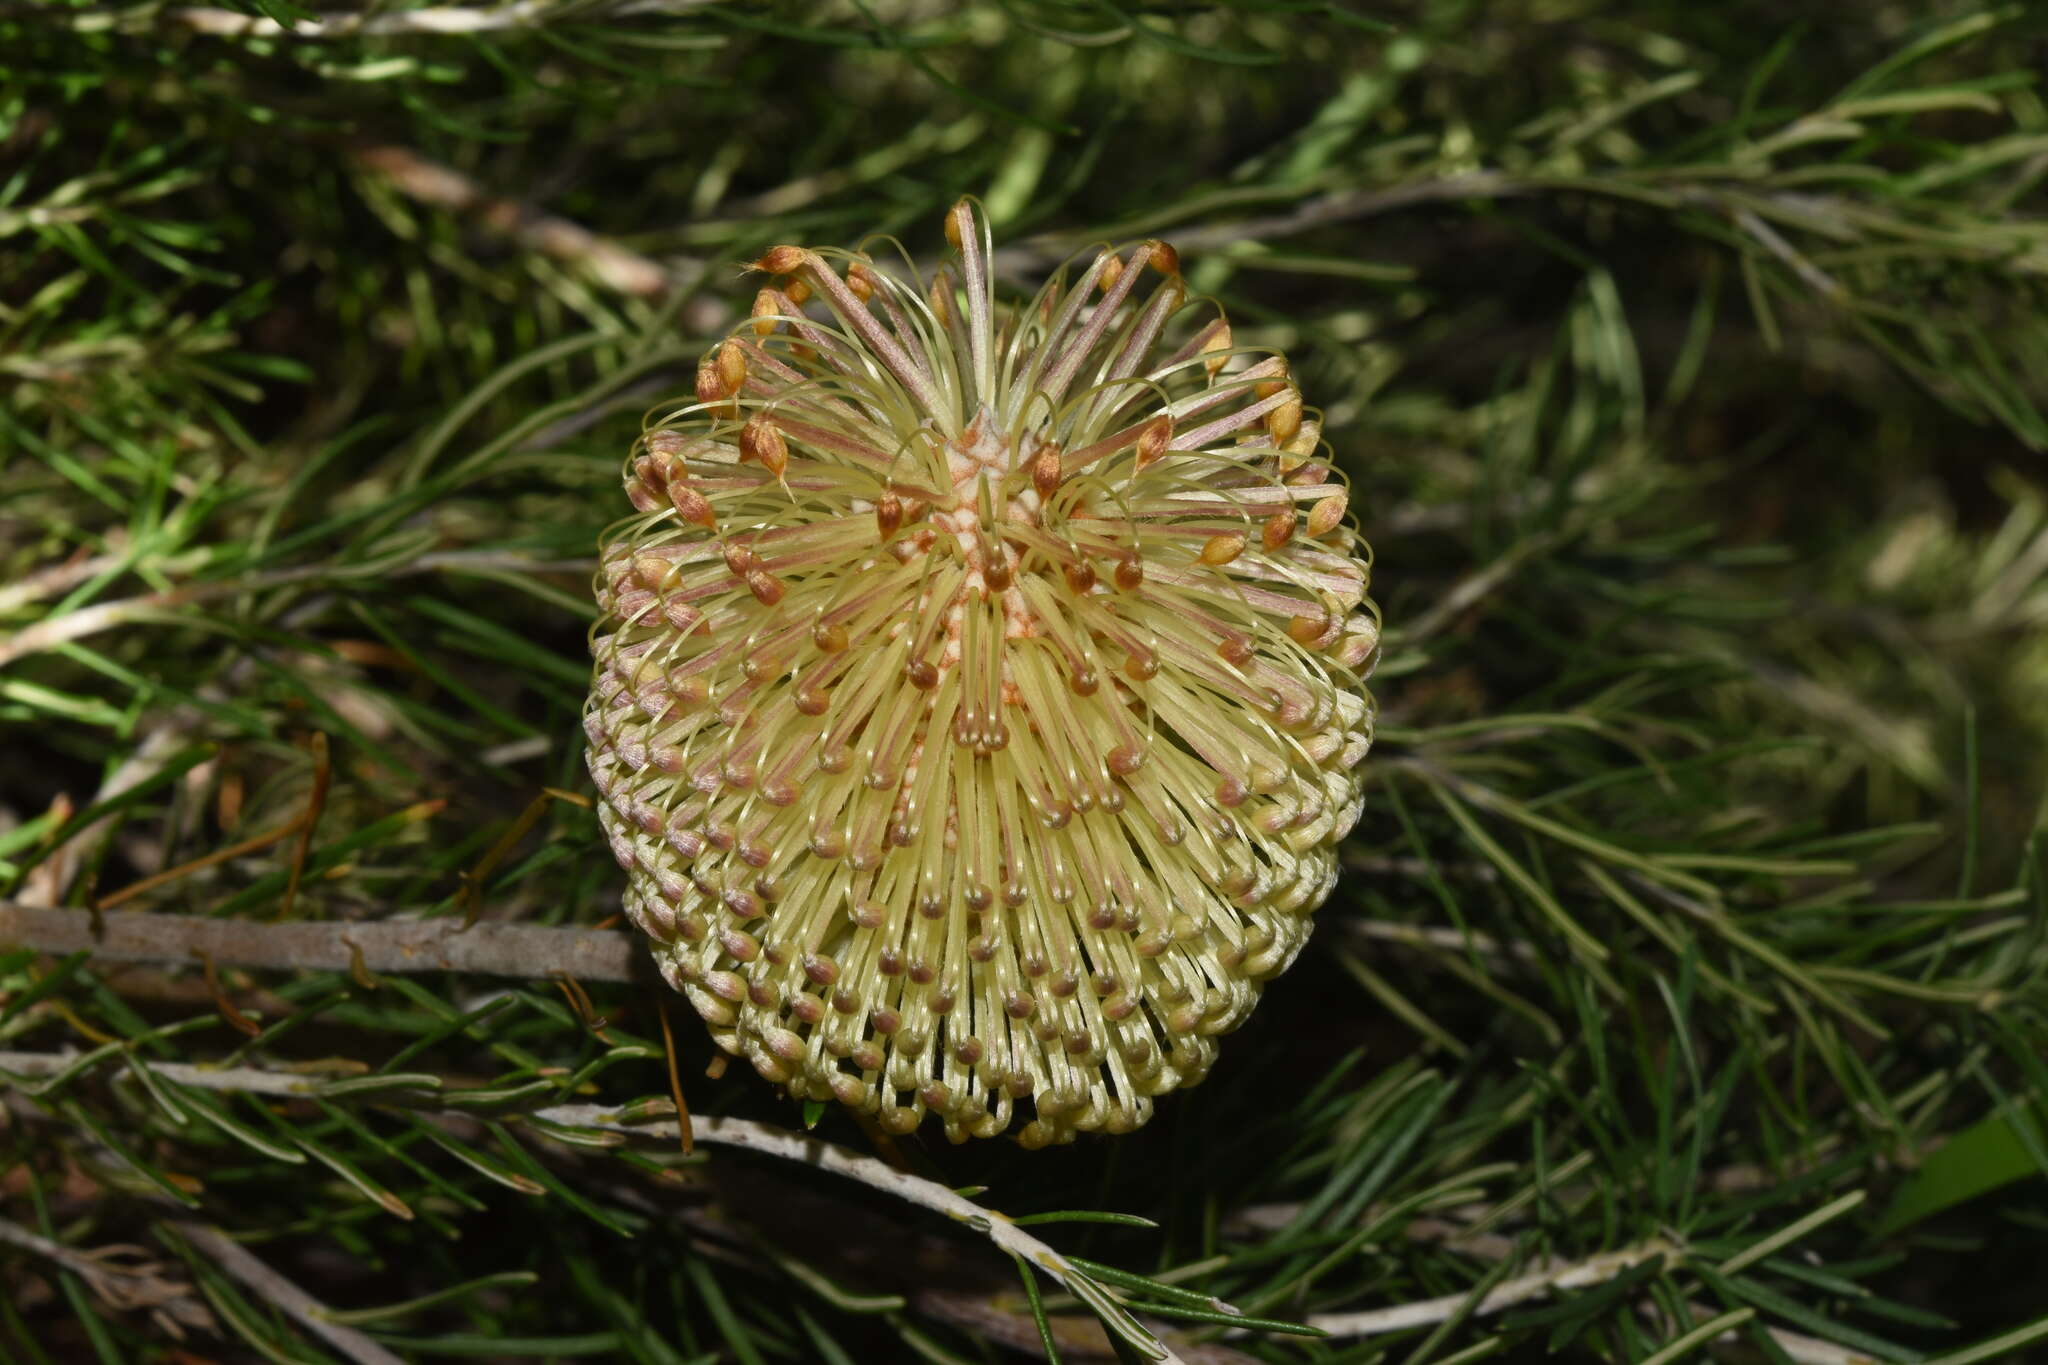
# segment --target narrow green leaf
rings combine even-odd
[[[323,1316],[329,1321],[350,1325],[373,1323],[412,1315],[485,1289],[524,1287],[536,1283],[541,1276],[531,1271],[509,1271],[488,1275],[439,1289],[429,1294],[399,1303],[369,1308],[346,1310],[330,1309]]]
[[[2020,1124],[2031,1125],[2037,1134],[2048,1127],[2048,1106],[2031,1097],[1958,1131],[1924,1159],[1899,1188],[1877,1222],[1873,1235],[1883,1239],[1976,1197],[2029,1178],[2047,1174],[2021,1134]]]

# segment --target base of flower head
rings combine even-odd
[[[1218,1056],[1218,1038],[1246,1021],[1266,980],[1286,970],[1310,936],[1309,912],[1325,898],[1336,874],[1334,856],[1307,860],[1296,883],[1268,888],[1257,913],[1246,917],[1248,951],[1236,960],[1237,975],[1222,988],[1200,994],[1168,985],[1113,1021],[1099,1015],[1092,1031],[1081,1008],[1061,1011],[1061,1002],[1087,990],[1102,1000],[1092,980],[1064,998],[1055,986],[1026,1017],[1008,1007],[980,1016],[973,1001],[946,1001],[938,990],[922,989],[905,973],[883,1004],[862,1006],[811,971],[802,978],[809,989],[785,993],[734,972],[722,907],[687,893],[673,904],[641,878],[630,883],[624,902],[630,920],[648,936],[662,977],[692,1003],[721,1049],[746,1061],[795,1100],[833,1100],[872,1117],[887,1131],[904,1135],[935,1115],[952,1142],[1012,1134],[1027,1148],[1070,1142],[1083,1133],[1125,1133],[1148,1121],[1156,1097],[1200,1083]],[[635,835],[606,814],[604,823],[621,853],[633,848]],[[836,942],[837,953],[809,955],[816,961],[861,960],[852,943]],[[1193,950],[1230,958],[1232,945],[1191,944]],[[784,955],[764,944],[762,958]]]

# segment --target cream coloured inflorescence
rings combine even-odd
[[[1363,684],[1378,650],[1367,555],[1284,358],[1236,346],[1220,315],[1177,327],[1186,295],[1173,249],[1155,241],[1063,270],[1026,305],[996,301],[987,229],[965,201],[945,221],[957,255],[926,284],[882,270],[866,255],[780,245],[754,265],[776,282],[760,290],[750,322],[704,357],[692,402],[650,428],[627,465],[626,490],[639,513],[607,537],[586,729],[604,829],[629,879],[625,907],[720,1044],[799,1097],[833,1097],[902,1132],[936,1112],[954,1140],[1020,1128],[1027,1146],[1143,1124],[1157,1095],[1199,1081],[1266,981],[1292,962],[1335,878],[1337,843],[1356,820],[1374,709]]]

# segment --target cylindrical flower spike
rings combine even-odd
[[[1363,685],[1378,651],[1367,554],[1284,359],[1235,346],[1220,316],[1183,326],[1178,253],[1156,241],[1075,264],[1018,307],[995,298],[987,228],[965,201],[945,221],[957,258],[930,281],[900,278],[858,254],[776,245],[755,264],[772,278],[739,330],[704,357],[695,398],[653,425],[626,468],[634,516],[605,545],[586,732],[604,830],[629,878],[625,907],[721,1045],[798,1098],[835,1098],[901,1133],[936,1112],[953,1140],[1017,1130],[1028,1146],[1139,1126],[1159,1095],[1200,1080],[1267,980],[1291,963],[1336,875],[1336,845],[1356,820],[1374,707]]]

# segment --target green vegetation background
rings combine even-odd
[[[1199,1090],[1169,1100],[1141,1134],[1044,1153],[913,1140],[894,1159],[1011,1216],[1075,1209],[1147,1218],[1034,1228],[1138,1314],[1117,1332],[956,1224],[860,1184],[716,1145],[583,1146],[517,1116],[544,1102],[619,1104],[669,1093],[653,991],[438,977],[121,967],[0,942],[0,1054],[90,1057],[60,1077],[0,1079],[0,1357],[53,1362],[415,1358],[886,1362],[1142,1358],[1156,1336],[1186,1361],[2006,1360],[2048,1350],[2044,891],[2038,846],[2048,730],[2048,126],[2041,13],[1968,4],[1546,0],[901,3],[531,0],[479,10],[29,2],[0,5],[0,887],[10,905],[87,907],[145,875],[228,850],[124,908],[268,920],[281,910],[296,838],[232,852],[324,798],[289,913],[315,922],[447,914],[590,925],[616,910],[617,873],[586,810],[541,791],[578,792],[592,543],[624,508],[616,471],[644,411],[674,393],[752,295],[736,264],[783,240],[843,244],[889,232],[929,259],[954,198],[982,195],[1017,285],[1097,240],[1163,235],[1251,341],[1285,348],[1352,484],[1389,630],[1367,808],[1315,940]],[[740,1069],[715,1080],[687,1010],[675,1029],[690,1108],[800,1128],[806,1117]],[[182,1060],[313,1076],[318,1093],[284,1100],[172,1081],[151,1066]],[[350,1334],[320,1334],[288,1309],[287,1282],[334,1308]],[[1330,1335],[1232,1330],[1218,1305]],[[827,1112],[815,1136],[864,1153],[871,1136]],[[229,1238],[273,1277],[236,1275]]]

